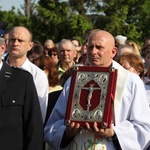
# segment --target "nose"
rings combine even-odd
[[[97,49],[96,48],[94,45],[93,48],[92,46],[90,52],[91,50],[91,54],[96,54]]]
[[[18,43],[18,40],[14,40],[13,43],[14,45],[18,45],[19,41]]]
[[[64,50],[64,55],[66,55],[68,53],[67,50]]]

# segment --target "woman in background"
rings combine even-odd
[[[59,90],[63,89],[62,88],[60,85],[59,79],[58,76],[58,71],[56,65],[52,59],[51,57],[47,56],[44,56],[44,55],[37,58],[32,62],[36,65],[46,73],[48,79],[49,85],[49,93]]]
[[[144,81],[144,64],[141,57],[139,55],[132,53],[125,53],[121,55],[116,58],[116,61],[122,65],[123,67],[131,72],[135,73],[135,74],[139,75],[139,76],[143,81],[145,88],[148,98],[148,102],[150,107],[150,85],[146,84]]]
[[[123,44],[125,45],[121,45],[118,49],[117,56],[119,56],[125,53],[129,53],[127,52],[132,53],[139,55],[140,57],[140,53],[138,48],[137,47],[136,48],[134,44],[134,46],[129,44]]]
[[[58,54],[57,47],[55,45],[54,47],[49,49],[48,54],[53,60],[55,63],[56,65],[58,63],[59,59],[58,58]]]
[[[128,53],[125,53],[121,55],[116,58],[116,61],[119,63],[126,69],[137,74],[138,75],[143,79],[144,71],[144,65],[142,59],[139,55],[132,53],[126,52]]]

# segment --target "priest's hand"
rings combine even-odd
[[[78,123],[73,122],[67,127],[66,128],[64,132],[60,146],[62,148],[64,148],[68,146],[71,142],[77,133],[81,131],[80,124]]]
[[[85,123],[85,125],[86,129],[90,132],[95,132],[95,134],[99,135],[104,138],[109,138],[113,137],[113,136],[115,133],[112,127],[112,126],[109,128],[100,128],[98,127],[96,122],[95,121],[92,127],[90,127],[89,123]]]
[[[66,127],[65,131],[65,135],[68,137],[72,137],[76,135],[80,130],[81,132],[80,124],[78,123],[73,122],[67,127]]]

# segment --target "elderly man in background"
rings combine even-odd
[[[59,79],[64,72],[75,64],[74,59],[76,55],[76,50],[75,46],[72,42],[71,40],[66,39],[62,39],[58,45],[58,55],[59,61],[57,65],[58,65]]]

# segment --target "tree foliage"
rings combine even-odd
[[[81,41],[84,37],[83,36],[87,30],[92,29],[92,25],[89,20],[91,19],[89,18],[85,15],[78,14],[77,12],[72,11],[71,7],[70,6],[67,2],[58,2],[47,1],[47,5],[44,4],[46,4],[45,1],[39,1],[39,4],[42,4],[37,7],[37,12],[39,13],[35,16],[41,16],[37,19],[41,22],[42,22],[43,29],[43,33],[46,33],[45,38],[50,38],[54,40],[56,42],[60,41],[63,38],[71,38],[73,37],[80,38]],[[44,6],[44,7],[41,7],[41,5]]]
[[[25,16],[18,10],[18,12],[16,15],[15,8],[16,7],[12,7],[12,10],[8,11],[0,11],[1,20],[9,23],[8,26],[8,28],[11,28],[15,26],[25,26],[29,28],[30,28],[31,22],[31,20]]]
[[[127,36],[128,40],[132,40],[136,42],[141,42],[150,35],[150,10],[149,12],[150,1],[148,0],[141,1],[137,0],[77,0],[70,0],[66,1],[62,0],[39,0],[39,2],[36,6],[32,0],[31,5],[31,14],[28,19],[19,9],[16,14],[14,6],[11,11],[1,11],[0,9],[1,20],[9,22],[9,28],[18,25],[22,25],[28,27],[33,33],[34,39],[39,40],[42,44],[47,38],[53,39],[55,43],[59,42],[63,38],[71,38],[75,37],[79,39],[83,44],[87,31],[92,29],[97,28],[106,30],[110,32],[115,36],[121,34]],[[25,10],[25,5],[21,7]]]

